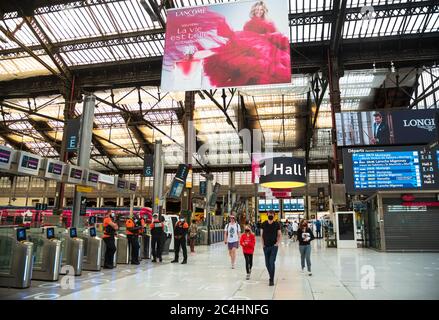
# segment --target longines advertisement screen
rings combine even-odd
[[[336,114],[337,145],[341,146],[380,145],[405,144],[429,144],[437,139],[436,124],[437,120],[436,116],[437,110],[429,109],[423,110],[401,110],[389,111],[379,110],[364,112],[345,112]]]
[[[167,91],[178,91],[230,87],[287,83],[291,83],[291,71],[288,18],[288,1],[270,0],[263,1],[242,1],[234,3],[229,3],[168,10],[167,15],[165,48],[162,68],[161,89]]]

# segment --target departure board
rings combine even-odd
[[[0,163],[2,163],[6,164],[10,162],[12,152],[9,150],[7,150],[2,148],[1,150],[0,148]]]
[[[419,146],[409,146],[405,147],[360,148],[356,149],[345,149],[343,152],[344,164],[345,182],[348,192],[402,189],[433,189],[438,187],[438,168],[437,159],[438,155],[437,151]]]
[[[99,178],[99,174],[94,173],[90,172],[88,175],[88,181],[95,184],[98,183]]]
[[[82,175],[83,171],[79,169],[72,168],[70,172],[70,178],[76,179],[80,180],[82,177]]]

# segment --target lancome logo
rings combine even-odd
[[[196,15],[199,14],[203,14],[206,12],[206,8],[196,8],[198,9],[185,10],[181,10],[174,12],[176,13],[176,17],[187,16],[191,17]]]
[[[416,127],[420,129],[429,130],[427,131],[432,132],[435,128],[435,123],[434,118],[427,118],[425,119],[419,119],[403,120],[404,126],[405,127]]]

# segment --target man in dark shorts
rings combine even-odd
[[[275,266],[275,262],[278,250],[278,247],[281,240],[281,227],[279,223],[274,220],[274,212],[268,212],[268,220],[263,223],[261,229],[262,233],[261,235],[262,243],[265,259],[266,267],[269,274],[269,286],[273,286],[274,284]]]

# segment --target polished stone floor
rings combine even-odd
[[[367,249],[342,249],[326,248],[322,240],[314,240],[312,251],[312,277],[301,273],[298,244],[284,238],[277,257],[275,286],[269,288],[262,250],[258,242],[254,258],[254,265],[250,281],[245,279],[244,257],[239,250],[236,270],[231,268],[225,244],[196,247],[196,253],[189,256],[188,265],[171,264],[173,253],[165,257],[163,264],[154,264],[147,260],[143,260],[140,266],[120,265],[116,269],[97,272],[83,272],[82,276],[75,278],[75,289],[62,289],[59,281],[55,283],[33,281],[30,289],[12,289],[0,288],[0,299],[61,299],[65,300],[98,299],[124,299],[128,300],[141,299],[192,299],[196,300],[207,299],[297,299],[310,300],[333,299],[349,300],[358,299],[439,299],[439,253],[382,253]]]

